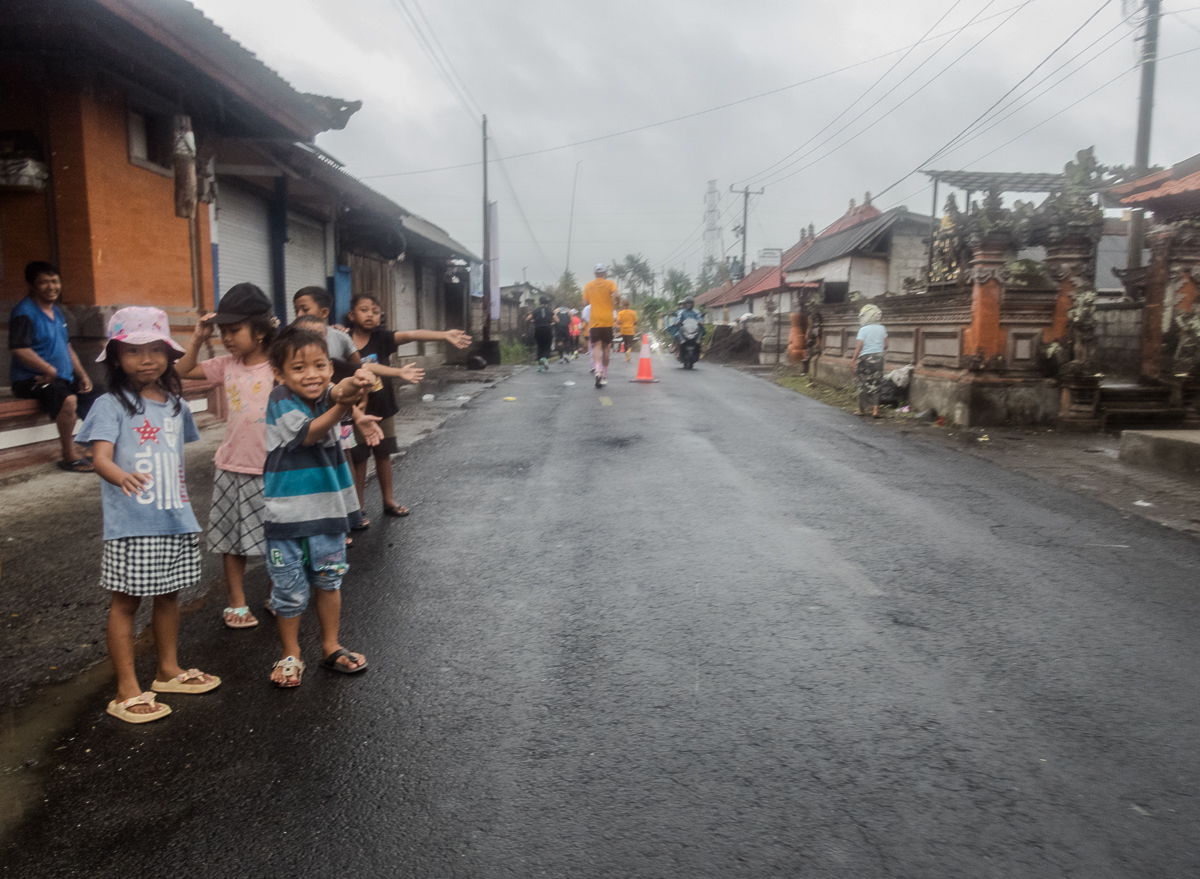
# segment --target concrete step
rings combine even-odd
[[[1101,420],[1101,429],[1172,428],[1182,428],[1191,413],[1187,409],[1163,407],[1155,408],[1136,407],[1114,408],[1101,406],[1100,412]]]
[[[1200,430],[1124,430],[1120,436],[1119,458],[1129,463],[1192,476],[1200,476]]]

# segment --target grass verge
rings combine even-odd
[[[775,377],[774,381],[781,386],[785,387],[826,404],[852,412],[857,411],[857,393],[852,389],[844,389],[836,388],[812,381],[808,375]]]
[[[528,347],[519,342],[501,344],[501,365],[507,365],[526,364],[534,362],[533,354]]]

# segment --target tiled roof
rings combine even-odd
[[[1177,180],[1167,180],[1156,188],[1131,194],[1122,199],[1123,203],[1127,204],[1151,202],[1167,196],[1180,195],[1187,193],[1200,192],[1200,171]]]
[[[1200,154],[1175,165],[1171,168],[1154,172],[1131,182],[1112,187],[1109,192],[1119,198],[1121,204],[1139,207],[1144,206],[1153,210],[1169,213],[1184,211],[1195,212],[1200,194]]]
[[[711,288],[700,294],[695,297],[695,304],[699,306],[709,306],[713,301],[729,291],[734,285],[728,282],[719,286]]]
[[[825,237],[852,227],[858,224],[874,218],[880,216],[881,212],[870,203],[866,202],[856,207],[852,201],[851,206],[843,216],[817,235],[817,238]]]
[[[720,307],[738,302],[749,296],[769,290],[778,289],[782,267],[772,267],[768,266],[755,269],[739,282],[731,285],[727,284],[706,293],[703,302],[699,297],[696,303],[709,307]],[[811,245],[815,239],[807,239],[794,245],[783,254],[782,265],[785,266]]]

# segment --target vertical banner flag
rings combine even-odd
[[[470,292],[470,296],[477,299],[482,299],[483,295],[483,281],[482,262],[471,262],[469,268]]]
[[[501,314],[500,285],[498,221],[498,202],[490,202],[488,207],[489,211],[489,227],[490,263],[489,270],[491,319],[499,321]]]

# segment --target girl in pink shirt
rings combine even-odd
[[[184,379],[203,379],[223,382],[229,408],[225,437],[216,454],[213,498],[209,523],[209,550],[222,553],[229,598],[222,615],[226,626],[237,629],[255,627],[259,622],[250,612],[243,587],[248,555],[265,555],[263,472],[266,456],[266,404],[275,382],[267,352],[277,333],[277,321],[272,315],[272,304],[260,288],[244,282],[231,288],[220,301],[217,312],[207,315],[197,324],[186,354],[178,361],[177,370]],[[218,327],[227,354],[197,363],[200,348]]]

